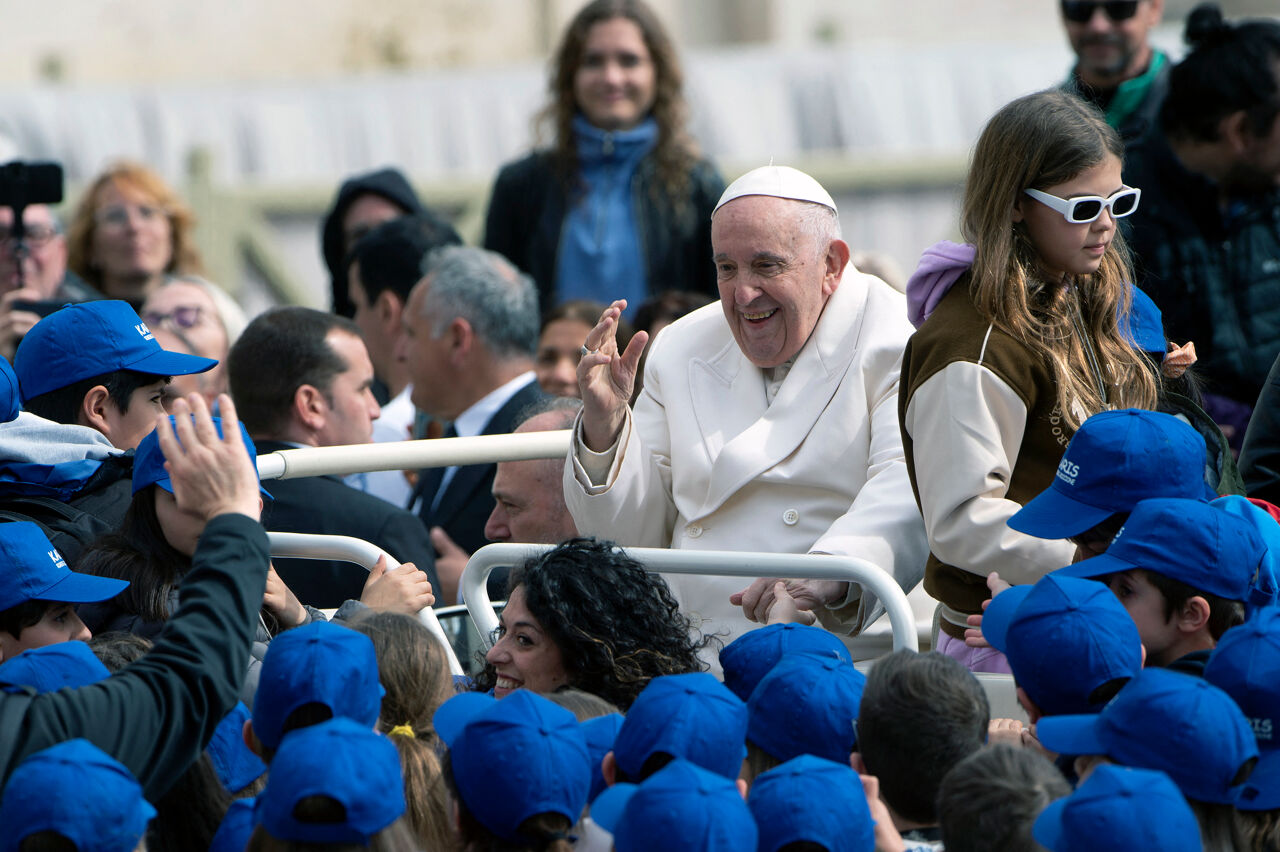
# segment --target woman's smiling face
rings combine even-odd
[[[524,600],[524,588],[521,584],[510,593],[507,605],[501,614],[497,640],[486,656],[486,661],[494,667],[496,679],[494,696],[501,699],[516,689],[524,688],[538,693],[549,693],[569,683],[569,677],[563,663],[560,649],[533,614],[528,609]]]

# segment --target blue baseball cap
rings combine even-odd
[[[1175,784],[1163,772],[1105,764],[1097,767],[1074,793],[1049,804],[1035,821],[1032,832],[1035,840],[1052,852],[1134,852],[1138,850],[1159,850],[1163,852],[1201,852],[1202,848],[1198,821],[1190,806]]]
[[[631,779],[640,779],[645,762],[655,753],[664,753],[690,762],[731,779],[738,778],[745,752],[745,740],[748,724],[747,705],[710,674],[700,672],[655,677],[641,692],[629,710],[614,745],[614,754],[618,767]]]
[[[724,676],[724,685],[745,702],[749,699],[756,686],[775,664],[788,654],[802,652],[830,655],[852,663],[852,658],[848,649],[836,635],[820,627],[793,623],[783,623],[764,626],[744,633],[724,647],[718,655]]]
[[[1099,714],[1044,717],[1037,723],[1036,735],[1047,749],[1069,755],[1105,755],[1124,765],[1167,772],[1187,798],[1212,803],[1233,804],[1240,790],[1241,770],[1259,754],[1251,725],[1228,694],[1202,679],[1166,669],[1142,669]]]
[[[746,738],[775,759],[785,761],[807,754],[846,764],[857,743],[854,725],[866,680],[865,676],[850,663],[833,656],[820,657],[802,653],[786,656],[759,682],[748,702],[749,723]]]
[[[1250,523],[1264,543],[1265,553],[1257,574],[1251,583],[1246,603],[1250,610],[1275,604],[1280,601],[1280,523],[1266,510],[1250,499],[1237,495],[1226,495],[1214,501],[1213,505]]]
[[[1135,622],[1114,594],[1105,585],[1089,580],[1062,576],[1059,571],[1045,576],[1033,585],[1014,586],[994,596],[982,617],[982,632],[988,643],[1005,655],[1017,683],[1045,715],[1097,713],[1106,701],[1090,700],[1098,688],[1119,679],[1129,679],[1142,669],[1142,644]]]
[[[500,700],[476,692],[454,696],[439,707],[433,717],[434,728],[449,748],[449,765],[461,801],[479,822],[496,836],[513,843],[527,842],[518,829],[529,818],[542,813],[562,814],[571,824],[577,822],[587,801],[591,780],[590,759],[582,731],[573,713],[530,691],[519,689]]]
[[[129,581],[102,577],[72,571],[39,526],[30,521],[0,523],[0,563],[5,567],[0,579],[0,612],[30,600],[40,600],[68,603],[86,603],[103,601],[114,597],[129,585]]]
[[[875,848],[874,823],[859,776],[849,766],[806,755],[792,759],[758,776],[752,785],[747,802],[759,832],[758,852],[774,852],[791,843],[804,842],[819,844],[830,852],[871,852]]]
[[[25,336],[17,348],[14,360],[23,402],[82,380],[125,369],[161,377],[186,375],[204,372],[216,366],[216,360],[164,350],[134,309],[122,300],[98,300],[65,306],[39,321]]]
[[[586,744],[591,765],[591,783],[587,801],[593,801],[607,786],[602,771],[602,762],[607,753],[613,749],[616,738],[625,718],[621,713],[612,713],[583,721],[580,726]]]
[[[1258,610],[1245,624],[1229,629],[1218,643],[1204,672],[1204,678],[1232,697],[1251,724],[1261,756],[1235,806],[1242,810],[1269,810],[1280,808],[1280,608],[1273,606]]]
[[[1121,322],[1122,333],[1127,332],[1126,336],[1133,347],[1159,356],[1157,363],[1163,360],[1168,351],[1168,340],[1164,334],[1162,314],[1155,302],[1140,288],[1130,285],[1131,302],[1127,323]]]
[[[291,732],[281,744],[273,760],[265,788],[255,801],[255,817],[269,835],[279,840],[318,844],[368,844],[371,838],[401,817],[407,811],[399,753],[389,739],[368,727],[347,718],[336,718]],[[309,822],[296,818],[295,809],[301,800],[314,796],[326,796],[343,805],[346,818],[341,822]]]
[[[653,849],[662,849],[668,852],[738,852],[757,848],[757,826],[734,781],[677,758],[640,784],[619,783],[608,789],[596,799],[591,811],[592,820],[612,833],[616,852],[646,852]]]
[[[9,422],[16,419],[21,410],[20,394],[17,376],[7,359],[0,357],[0,422]]]
[[[1217,496],[1205,481],[1206,443],[1195,429],[1172,415],[1133,408],[1102,412],[1089,417],[1074,434],[1061,460],[1051,486],[1032,499],[1007,521],[1011,529],[1044,539],[1063,539],[1078,535],[1117,513],[1129,512],[1142,500],[1162,497],[1209,500]]]
[[[37,693],[54,692],[63,688],[76,688],[98,682],[110,676],[110,672],[84,641],[72,640],[26,650],[0,664],[0,689],[6,692],[23,692],[27,686]]]
[[[12,773],[0,799],[0,852],[17,852],[26,836],[45,831],[55,831],[70,840],[80,852],[133,852],[157,812],[145,799],[140,785],[127,768],[84,739],[72,739],[30,755]]]
[[[379,717],[383,689],[379,682],[377,660],[374,645],[366,635],[333,623],[314,622],[284,632],[273,639],[263,660],[252,713],[253,731],[265,747],[277,749],[285,735],[284,724],[292,712],[305,704],[318,703],[330,708],[334,717],[348,718],[372,730]]]
[[[1183,499],[1152,499],[1139,503],[1104,553],[1055,571],[1058,576],[1088,578],[1097,578],[1134,569],[1144,569],[1181,582],[1199,591],[1213,594],[1228,600],[1245,601],[1267,555],[1265,545],[1256,529],[1248,522],[1209,503]]]
[[[238,702],[217,726],[207,748],[209,756],[219,780],[227,791],[233,795],[241,791],[268,770],[265,763],[246,746],[243,734],[244,722],[250,719],[249,710],[243,702]]]
[[[159,443],[158,431],[153,429],[139,443],[135,451],[132,478],[132,492],[135,493],[153,484],[172,494],[173,486],[168,472],[164,467],[165,459]],[[247,454],[256,467],[256,447],[242,422],[238,425]],[[223,437],[222,418],[216,416],[211,418],[219,438]],[[272,499],[271,495],[260,484],[260,492],[268,499]],[[169,419],[172,426],[176,423],[175,417],[171,415]]]

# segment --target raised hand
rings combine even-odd
[[[261,504],[257,471],[245,448],[232,399],[225,393],[218,398],[224,435],[219,437],[203,397],[194,393],[173,403],[174,422],[166,415],[158,415],[156,422],[159,443],[172,484],[175,500],[179,508],[190,512],[208,521],[221,514],[240,513],[256,520],[260,518]]]
[[[647,332],[640,331],[634,335],[624,351],[619,352],[616,336],[618,319],[628,304],[624,299],[614,302],[605,310],[596,326],[588,333],[577,372],[583,407],[582,427],[584,440],[588,448],[596,452],[602,452],[612,446],[619,435],[634,388],[641,354],[648,339]]]

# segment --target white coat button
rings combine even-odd
[[[699,538],[703,532],[702,526],[696,523],[692,523],[686,526],[686,535],[690,538]]]
[[[799,521],[799,513],[794,509],[789,509],[783,512],[782,518],[784,523],[789,526],[794,525]]]

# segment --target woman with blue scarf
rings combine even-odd
[[[682,73],[671,40],[651,10],[639,0],[593,0],[570,23],[557,53],[550,86],[551,102],[540,117],[554,130],[553,144],[503,168],[496,179],[487,218],[485,247],[502,253],[536,280],[543,310],[570,299],[589,299],[605,303],[625,297],[631,313],[646,299],[668,289],[716,293],[710,241],[710,214],[725,185],[714,165],[701,157],[685,128],[687,109],[682,92]]]

